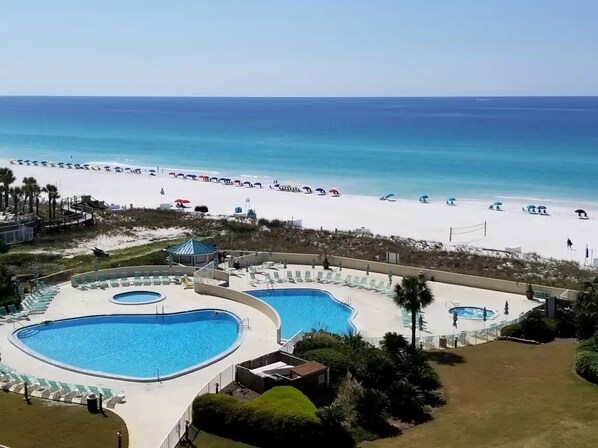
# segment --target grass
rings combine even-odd
[[[84,406],[76,405],[69,405],[52,401],[32,398],[30,405],[26,404],[20,394],[1,392],[0,397],[0,444],[15,448],[59,447],[64,448],[100,448],[117,446],[117,431],[122,432],[122,446],[126,448],[128,444],[128,433],[124,421],[115,414],[107,411],[105,415],[97,414],[90,414]]]
[[[200,431],[192,443],[192,446],[206,448],[252,448],[252,446],[241,442],[239,442],[208,433],[204,431]]]
[[[245,403],[244,406],[252,407],[256,409],[266,410],[278,414],[287,414],[316,419],[316,413],[317,409],[313,403],[300,391],[290,386],[278,386],[267,391],[256,399]]]
[[[436,412],[432,421],[410,429],[397,438],[364,443],[363,448],[400,448],[404,447],[441,448],[497,447],[504,448],[558,448],[565,447],[588,448],[598,446],[598,433],[595,429],[598,419],[597,407],[598,399],[598,387],[585,382],[575,375],[572,368],[576,344],[525,345],[501,341],[444,352],[444,356],[432,355],[436,360],[434,366],[438,371],[447,394],[447,404]]]

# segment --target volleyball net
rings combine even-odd
[[[449,234],[449,242],[452,242],[453,238],[457,235],[467,234],[474,233],[482,233],[485,238],[487,235],[487,222],[485,222],[469,226],[459,227],[450,227]]]

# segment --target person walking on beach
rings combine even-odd
[[[573,244],[569,237],[567,240],[567,248],[568,250],[572,250],[572,246]]]

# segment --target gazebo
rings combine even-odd
[[[172,257],[173,262],[191,266],[196,266],[200,267],[205,265],[216,259],[217,259],[218,249],[215,245],[208,243],[192,239],[190,239],[180,244],[167,249],[167,251]]]

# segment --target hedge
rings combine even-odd
[[[598,383],[598,353],[591,351],[586,351],[582,350],[576,354],[575,365],[575,369],[578,374],[583,378],[589,381],[594,383]]]
[[[305,401],[313,405],[300,391],[288,386],[272,388],[270,396],[262,400],[258,399],[253,402],[243,402],[224,394],[207,394],[197,397],[193,404],[193,424],[199,429],[254,445],[266,448],[282,447],[301,448],[308,446],[327,446],[352,447],[354,443],[351,437],[341,428],[323,425],[315,414],[315,407],[306,406]],[[280,406],[273,406],[274,396],[286,396],[284,401],[287,405],[294,401],[291,407],[303,411],[299,414],[294,414]],[[293,392],[281,391],[275,389],[294,389]]]
[[[303,354],[303,358],[309,361],[316,361],[329,367],[330,371],[330,375],[333,381],[336,381],[345,377],[348,372],[354,372],[354,363],[350,356],[344,352],[338,351],[332,348],[322,348],[308,351]]]

